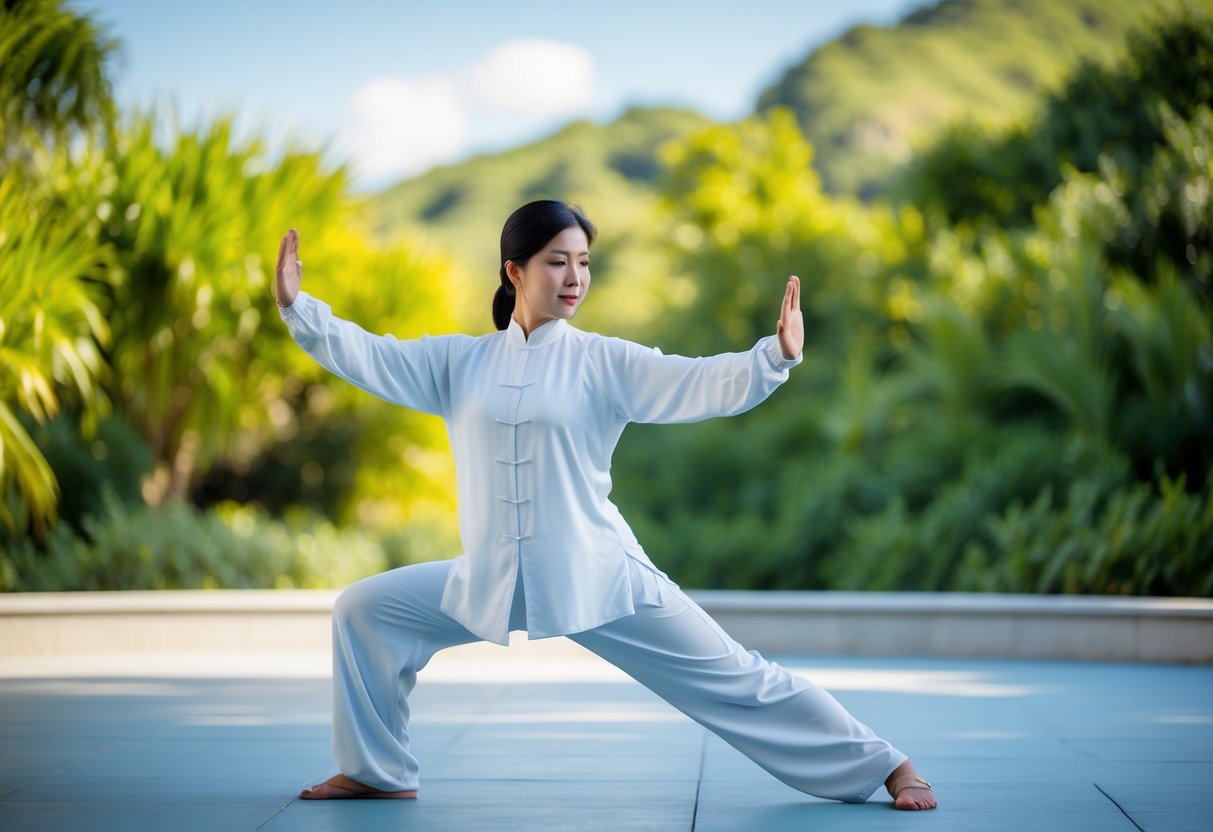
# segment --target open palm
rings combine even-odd
[[[787,360],[792,360],[800,356],[803,349],[804,339],[804,325],[803,316],[800,306],[800,278],[793,274],[789,278],[782,303],[780,316],[777,326],[777,334],[783,355]]]
[[[291,228],[280,243],[275,272],[274,291],[278,304],[283,307],[288,307],[293,304],[300,290],[303,264],[299,258],[298,248],[299,238],[296,229]]]

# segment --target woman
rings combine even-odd
[[[860,803],[884,782],[899,809],[934,808],[934,795],[908,759],[852,717],[827,693],[739,646],[650,561],[609,498],[611,454],[627,422],[683,422],[743,412],[766,398],[801,360],[803,329],[797,276],[787,282],[776,334],[762,339],[749,352],[690,359],[577,330],[568,324],[588,292],[590,248],[596,229],[580,211],[560,201],[527,203],[508,218],[501,235],[501,282],[491,306],[498,332],[483,337],[447,336],[405,341],[370,334],[333,316],[328,305],[302,292],[297,232],[292,228],[280,244],[274,288],[282,316],[297,343],[331,372],[390,402],[444,417],[456,462],[460,533],[467,554],[453,560],[410,565],[359,581],[342,592],[334,607],[334,751],[342,773],[299,794],[305,799],[416,797],[419,769],[408,742],[408,699],[418,672],[440,649],[481,639],[507,645],[510,630],[525,629],[533,639],[564,634],[623,670],[795,788],[818,796]]]

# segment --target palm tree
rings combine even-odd
[[[92,177],[95,158],[89,150],[69,147],[71,137],[101,133],[112,120],[113,104],[107,69],[117,45],[89,16],[69,10],[61,0],[6,0],[0,8],[0,517],[12,528],[24,525],[12,508],[29,517],[36,534],[55,517],[57,486],[52,471],[24,427],[22,417],[43,421],[59,412],[63,395],[87,411],[102,403],[98,381],[106,368],[99,349],[110,333],[91,277],[98,277],[107,249],[97,241],[95,197],[74,186],[56,194],[56,182],[74,182]]]
[[[31,134],[43,143],[63,140],[74,130],[85,131],[111,123],[114,110],[108,67],[119,46],[89,15],[67,9],[61,0],[6,0],[0,8],[0,121],[5,158],[0,161],[6,168],[19,150],[28,151]]]
[[[32,201],[15,178],[0,182],[0,492],[7,494],[14,485],[37,531],[53,519],[58,490],[50,468],[18,418],[19,411],[41,421],[58,414],[64,393],[86,409],[99,404],[98,381],[105,368],[98,345],[107,342],[109,331],[92,284],[80,278],[95,271],[103,256],[95,237],[83,231],[80,224],[47,209],[47,203]],[[0,505],[0,514],[11,528],[18,522],[6,506]]]
[[[286,332],[278,323],[269,289],[272,247],[290,224],[315,230],[341,228],[350,209],[343,170],[325,171],[320,154],[290,150],[272,166],[257,140],[236,137],[231,118],[220,118],[195,130],[177,130],[164,141],[154,113],[137,114],[121,126],[111,152],[115,185],[109,196],[115,220],[104,225],[104,238],[114,246],[120,280],[113,282],[110,319],[115,335],[108,357],[114,369],[113,401],[150,446],[157,464],[146,492],[154,502],[186,497],[197,471],[231,454],[237,435],[248,440],[266,428],[282,387]],[[307,258],[318,271],[324,268],[314,244]]]

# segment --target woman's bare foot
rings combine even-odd
[[[336,774],[325,782],[303,790],[299,794],[299,798],[311,800],[369,798],[392,799],[412,799],[417,797],[417,790],[388,792],[372,788],[349,778],[342,774]]]
[[[933,809],[937,807],[937,801],[929,783],[919,775],[911,760],[906,760],[891,773],[885,782],[886,788],[894,799],[894,807],[903,810],[916,810]]]

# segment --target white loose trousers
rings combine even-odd
[[[637,561],[630,560],[636,612],[588,630],[566,636],[619,668],[741,751],[784,783],[811,795],[850,802],[864,802],[907,757],[852,717],[830,694],[734,642],[707,614],[664,575]],[[342,773],[359,782],[388,791],[418,789],[419,765],[410,748],[408,699],[419,672],[439,650],[480,639],[439,608],[453,560],[405,566],[358,581],[340,594],[333,613],[334,649],[334,751]],[[526,629],[526,611],[522,583],[517,584],[510,616],[510,630]]]

